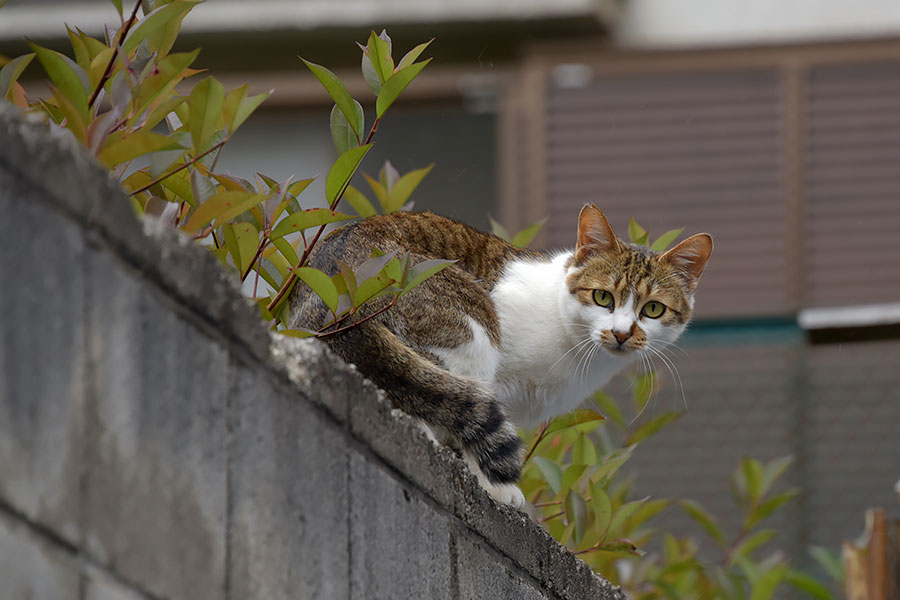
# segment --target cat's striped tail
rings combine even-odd
[[[387,393],[394,406],[441,432],[451,436],[469,462],[474,462],[480,470],[479,479],[501,487],[516,483],[520,475],[522,460],[522,442],[513,425],[506,417],[498,401],[487,385],[451,373],[420,355],[406,345],[382,323],[374,320],[358,325],[326,340],[330,347],[346,361],[355,364],[362,373]],[[517,505],[524,501],[518,489],[514,487],[517,497],[502,500]]]

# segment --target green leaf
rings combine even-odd
[[[600,391],[594,393],[592,400],[602,412],[615,424],[621,429],[627,429],[627,424],[621,411],[611,396]]]
[[[799,490],[791,490],[772,497],[759,504],[746,518],[744,524],[744,529],[750,529],[763,520],[769,517],[780,507],[794,499],[800,494]]]
[[[362,160],[371,148],[372,144],[365,145],[349,149],[338,157],[330,170],[326,180],[326,197],[329,205],[334,205],[335,201],[339,198],[355,173]]]
[[[248,84],[244,84],[228,93],[224,100],[222,113],[224,125],[229,135],[233,134],[259,106],[263,102],[272,94],[272,90],[253,96],[247,97]]]
[[[152,34],[160,30],[173,20],[183,18],[200,0],[178,0],[157,8],[138,21],[137,25],[129,33],[122,44],[122,48],[126,54],[130,54],[138,45]]]
[[[668,231],[663,234],[656,239],[651,246],[651,249],[657,252],[662,252],[666,250],[684,230],[683,226],[682,228]]]
[[[361,61],[361,69],[364,80],[372,92],[377,96],[382,86],[381,80],[376,72],[371,59],[369,56],[367,47],[358,44],[363,51]]]
[[[332,313],[336,313],[338,302],[338,292],[331,278],[326,274],[316,269],[309,267],[293,268],[294,273],[311,288],[328,307]]]
[[[411,267],[409,271],[409,279],[404,287],[404,291],[400,294],[402,295],[406,293],[416,286],[445,268],[456,262],[455,260],[434,259],[430,259],[421,262]]]
[[[765,529],[757,532],[747,538],[739,545],[734,550],[729,561],[728,566],[730,566],[740,559],[749,556],[752,552],[765,544],[775,537],[778,531],[771,529]]]
[[[649,233],[637,223],[635,219],[631,217],[628,227],[628,231],[631,242],[640,245],[645,244],[649,236]]]
[[[566,468],[563,474],[561,486],[561,491],[566,492],[572,488],[572,487],[584,473],[588,466],[584,464],[573,464]]]
[[[785,580],[794,587],[804,592],[808,595],[821,600],[833,600],[833,596],[830,590],[824,585],[809,575],[796,570],[790,569],[785,576]]]
[[[147,131],[135,131],[108,143],[98,156],[98,160],[109,169],[150,153],[166,150],[175,150],[181,148],[177,141],[169,136]]]
[[[539,456],[534,456],[532,460],[536,464],[547,482],[556,494],[560,492],[562,485],[562,472],[560,466],[555,462],[545,457]]]
[[[545,219],[533,224],[518,232],[511,240],[512,245],[522,248],[527,247],[534,238],[547,219]]]
[[[330,126],[333,142],[339,154],[344,154],[348,149],[360,146],[360,139],[349,124],[344,115],[336,104],[331,111]],[[359,131],[364,131],[364,115],[362,107],[356,100],[352,100],[358,107],[358,114],[361,120],[357,125]]]
[[[779,565],[763,573],[759,579],[753,584],[750,600],[769,600],[773,595],[777,587],[785,577],[788,570],[787,565]]]
[[[611,519],[608,530],[611,535],[625,534],[628,532],[622,531],[626,521],[647,501],[649,497],[629,502],[622,505],[614,513]]]
[[[843,563],[839,555],[830,551],[823,547],[817,546],[810,546],[809,551],[810,555],[817,561],[833,580],[843,583],[845,578]]]
[[[84,144],[87,139],[86,125],[77,108],[72,104],[70,100],[61,94],[58,89],[51,85],[51,92],[55,100],[58,107],[65,116],[66,122],[66,128],[70,130],[78,141]]]
[[[588,526],[588,508],[584,499],[575,490],[569,490],[565,498],[564,504],[567,521],[570,523],[575,523],[574,539],[577,544],[583,538]]]
[[[415,61],[422,53],[434,40],[434,37],[432,39],[424,43],[418,45],[408,52],[401,60],[398,64],[398,70],[413,64]]]
[[[220,192],[209,198],[198,207],[191,216],[184,228],[188,232],[193,232],[212,222],[217,225],[226,222],[265,200],[265,196],[244,191],[225,191]]]
[[[78,111],[83,121],[88,122],[88,103],[87,76],[79,66],[66,56],[35,44],[28,43],[55,86],[74,106]]]
[[[793,456],[787,456],[774,459],[768,463],[763,468],[763,472],[761,486],[761,496],[765,496],[772,488],[774,484],[784,473],[793,461]]]
[[[691,500],[682,500],[679,504],[694,521],[701,525],[712,538],[724,546],[726,546],[725,536],[721,528],[717,523],[712,515],[707,512],[700,504]]]
[[[89,51],[82,35],[72,30],[66,24],[66,30],[75,55],[75,61],[83,71],[87,72],[90,67],[90,63],[91,59]]]
[[[113,5],[116,9],[118,13],[120,18],[122,18],[123,14],[122,4],[122,0],[111,0]]]
[[[591,409],[579,409],[555,418],[551,422],[546,431],[545,438],[549,438],[551,434],[579,425],[587,423],[594,423],[598,424],[606,419],[603,415]]]
[[[594,512],[595,526],[599,533],[601,540],[605,538],[606,533],[608,529],[612,514],[612,507],[608,496],[600,483],[591,483],[591,490],[592,495],[590,505]]]
[[[372,31],[367,44],[368,54],[375,72],[383,84],[387,80],[394,74],[394,65],[391,56],[391,49],[387,41],[378,36],[374,31]]]
[[[633,542],[623,539],[617,539],[604,542],[598,545],[597,549],[602,551],[611,552],[617,552],[630,554],[638,556],[644,555]]]
[[[641,375],[635,375],[632,380],[632,399],[637,413],[641,412],[649,401],[653,392],[653,384],[655,377],[655,373],[649,372]]]
[[[278,334],[283,335],[287,337],[300,338],[300,339],[304,338],[313,337],[318,333],[310,330],[302,329],[297,329],[286,329],[277,331]]]
[[[597,453],[596,448],[589,438],[584,433],[580,433],[573,444],[571,457],[573,463],[583,465],[593,465],[597,463]]]
[[[358,189],[351,185],[346,188],[343,198],[349,203],[360,216],[364,218],[376,215],[377,212],[371,203]]]
[[[193,143],[193,150],[195,154],[199,154],[208,149],[210,143],[219,126],[224,104],[224,89],[221,83],[210,76],[199,83],[193,88],[188,103],[189,108],[190,130]]]
[[[357,112],[357,103],[354,103],[353,99],[346,87],[335,74],[326,68],[308,61],[300,57],[300,58],[314,74],[341,110],[352,128],[358,127],[358,123],[362,120],[360,116]],[[354,128],[354,133],[359,137],[363,133],[359,130]]]
[[[511,237],[507,229],[504,227],[491,216],[489,216],[489,220],[491,225],[492,234],[505,241],[511,242]]]
[[[154,68],[143,78],[134,100],[134,105],[138,118],[153,102],[162,97],[165,104],[172,102],[171,94],[175,88],[188,74],[188,68],[196,59],[200,52],[199,49],[189,53],[179,53],[171,55],[155,64]]]
[[[377,118],[381,118],[388,109],[402,92],[432,59],[429,59],[423,62],[414,64],[398,70],[388,79],[384,83],[378,95],[376,102],[376,110]]]
[[[378,275],[384,268],[396,255],[398,251],[397,250],[387,253],[381,253],[375,252],[373,256],[361,264],[353,271],[357,282],[361,283]]]
[[[227,226],[232,228],[238,252],[238,256],[234,256],[234,251],[232,254],[236,264],[239,266],[241,273],[246,272],[251,265],[259,246],[259,232],[253,224],[244,222]]]
[[[285,237],[281,237],[270,241],[277,249],[289,264],[295,265],[300,261],[294,249],[294,247]]]
[[[12,89],[12,84],[16,82],[24,70],[30,63],[36,54],[30,53],[13,59],[0,68],[0,99],[9,97]]]
[[[685,413],[673,412],[667,412],[643,424],[628,437],[627,444],[636,444],[644,440],[658,432],[663,428],[682,417]]]
[[[366,180],[375,194],[382,208],[382,212],[386,214],[390,203],[387,189],[385,187],[381,182],[377,181],[364,173],[364,176]]]
[[[412,193],[434,166],[433,163],[427,167],[409,172],[398,179],[393,185],[388,192],[389,202],[386,212],[396,212],[402,208]]]
[[[592,476],[592,480],[597,481],[603,477],[610,478],[613,476],[630,457],[630,453],[619,455],[605,459],[603,463],[595,471]]]
[[[759,461],[745,456],[741,461],[740,469],[746,489],[749,504],[753,504],[759,501],[761,496],[763,480],[763,469],[762,465]]]
[[[324,208],[316,208],[296,212],[282,219],[272,231],[270,235],[270,239],[275,239],[288,234],[301,231],[305,229],[354,218],[352,215],[334,212]]]

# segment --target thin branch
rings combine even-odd
[[[348,330],[361,324],[383,313],[393,306],[396,303],[398,296],[395,296],[392,301],[380,309],[360,320],[335,330],[323,333],[317,333],[315,337],[322,338],[329,337],[338,333]]]
[[[369,143],[378,129],[379,123],[380,125],[381,117],[376,118],[368,135],[362,145],[365,145]]]
[[[158,177],[147,184],[128,194],[132,196],[148,190],[155,185],[175,174],[191,166],[212,152],[223,146],[230,138],[226,138],[202,153],[196,156],[186,163],[171,171]]]
[[[538,520],[542,523],[543,523],[554,518],[556,518],[565,514],[565,510],[558,512],[540,519]]]
[[[269,242],[269,240],[266,236],[263,241],[258,247],[256,253],[253,258],[249,263],[247,268],[241,275],[241,283],[247,278],[254,265],[261,256]]]
[[[100,92],[105,84],[109,79],[113,66],[117,57],[117,52],[114,51],[97,85],[88,102],[88,109],[92,108],[98,97]],[[137,12],[141,5],[141,0],[137,0],[129,18],[121,32],[119,39],[120,42],[124,40],[135,21],[137,16]],[[115,36],[112,41],[113,45],[117,44]]]
[[[296,280],[296,274],[292,271],[286,279],[274,297],[267,306],[267,309],[272,312],[285,295],[290,287]],[[320,226],[311,242],[306,247],[298,263],[294,268],[299,268],[304,265],[311,252],[327,225]],[[368,135],[363,145],[368,144],[376,133],[381,120],[381,118],[376,118]],[[346,189],[349,185],[349,179],[344,187],[336,197],[330,206],[330,210],[334,211],[341,200]]]
[[[547,433],[550,423],[550,419],[543,424],[537,439],[528,452],[525,457],[522,464],[527,464],[528,460],[531,458],[539,444],[542,442]]]

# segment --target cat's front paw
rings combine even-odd
[[[522,509],[525,505],[525,499],[524,495],[517,485],[513,484],[493,484],[489,482],[483,481],[482,485],[486,490],[497,502],[511,506],[517,509]]]

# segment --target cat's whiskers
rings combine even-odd
[[[590,365],[592,362],[594,357],[601,347],[596,344],[592,346],[587,354],[586,359],[582,368],[582,372],[581,379],[583,385],[587,377]]]
[[[651,394],[655,389],[655,380],[656,376],[654,367],[652,363],[651,356],[642,352],[638,352],[638,355],[641,361],[642,365],[645,369],[645,373],[649,374],[650,380],[650,386]],[[633,424],[640,418],[655,395],[654,393],[653,397],[649,398],[638,413],[634,415],[634,416],[629,423],[629,426]]]
[[[676,384],[676,397],[680,390],[685,410],[689,410],[684,391],[683,383],[677,368],[672,358],[665,354],[663,347],[656,347],[652,344],[648,343],[647,348],[652,354],[660,358],[660,359],[673,376],[673,380]]]
[[[582,347],[593,340],[589,336],[584,339],[578,342],[574,345],[566,352],[557,359],[549,368],[545,374],[542,378],[538,383],[539,386],[543,384],[544,380],[548,377],[555,367],[573,351],[580,347]],[[579,355],[576,351],[576,357]]]

